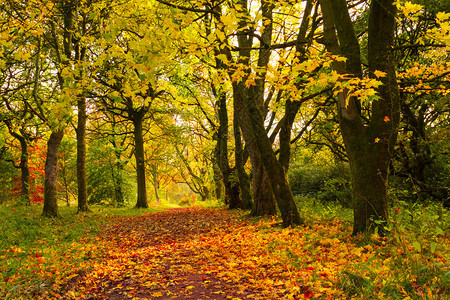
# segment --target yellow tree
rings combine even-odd
[[[105,4],[96,6],[100,17],[105,9],[109,18],[101,28],[102,38],[95,41],[98,45],[96,58],[92,66],[95,70],[95,80],[97,84],[92,93],[92,97],[99,101],[110,112],[121,118],[128,120],[133,123],[134,147],[134,153],[136,164],[138,193],[136,207],[141,208],[148,208],[144,145],[145,139],[144,120],[160,113],[165,113],[165,109],[168,105],[169,94],[166,90],[168,78],[173,70],[172,66],[175,62],[176,51],[175,44],[181,33],[181,28],[173,20],[169,10],[164,7],[160,8],[152,1],[125,1],[109,6]]]

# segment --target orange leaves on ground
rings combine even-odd
[[[358,246],[355,239],[346,234],[349,230],[348,225],[336,220],[302,227],[280,229],[275,219],[254,220],[245,218],[242,213],[218,209],[181,208],[147,215],[130,217],[113,217],[95,244],[85,245],[90,249],[80,255],[91,259],[89,264],[78,266],[69,277],[56,279],[60,293],[52,296],[68,299],[340,299],[348,297],[342,289],[346,279],[356,288],[362,288],[362,283],[371,278],[370,285],[374,297],[382,297],[381,289],[392,276],[391,266],[395,260],[401,259],[402,253],[388,254],[386,250],[386,239],[377,237],[371,245]],[[46,254],[36,253],[34,259],[44,259]],[[430,292],[419,285],[416,291]],[[20,253],[20,249],[13,248],[14,253]]]

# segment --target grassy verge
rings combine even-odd
[[[112,220],[111,216],[130,216],[148,213],[165,209],[165,207],[152,207],[148,209],[134,209],[129,207],[119,208],[113,208],[91,207],[92,213],[84,214],[76,214],[76,207],[60,207],[60,218],[52,219],[41,217],[42,207],[38,206],[24,207],[13,207],[5,206],[0,208],[1,221],[0,226],[0,299],[34,299],[35,295],[41,294],[45,290],[50,291],[67,278],[89,269],[93,262],[103,256],[101,244],[97,238],[98,234],[106,224]]]
[[[450,257],[449,253],[450,237],[450,213],[437,203],[417,204],[398,202],[391,207],[389,221],[382,224],[387,233],[383,238],[377,235],[362,235],[354,237],[350,237],[353,216],[351,209],[342,208],[339,204],[329,203],[325,204],[313,199],[299,197],[296,202],[306,218],[308,226],[327,227],[333,222],[339,222],[342,226],[341,231],[331,234],[317,236],[311,243],[316,244],[322,243],[325,236],[336,238],[356,246],[355,251],[361,251],[367,255],[365,259],[351,262],[337,274],[336,286],[350,299],[446,299],[450,294]]]

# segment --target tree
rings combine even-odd
[[[171,14],[166,10],[156,8],[152,2],[145,3],[133,2],[111,7],[107,15],[115,20],[102,28],[102,39],[98,41],[99,47],[95,65],[95,78],[97,85],[91,96],[102,103],[103,107],[120,118],[132,122],[134,138],[134,154],[136,162],[137,182],[138,191],[136,208],[144,208],[148,207],[146,180],[144,141],[144,120],[153,114],[157,114],[160,106],[167,104],[165,95],[166,79],[171,70],[171,65],[176,54],[174,44],[179,34],[179,26],[172,22],[162,22],[162,17]],[[170,31],[172,35],[168,35],[165,31]],[[158,14],[153,14],[156,9]]]
[[[339,93],[338,112],[340,127],[351,169],[351,175],[354,205],[354,221],[353,234],[367,231],[379,227],[375,222],[386,221],[388,216],[387,203],[387,180],[389,165],[397,136],[400,112],[400,101],[397,82],[391,48],[393,44],[395,25],[396,8],[392,0],[371,1],[367,31],[368,39],[367,51],[369,64],[368,69],[371,78],[380,77],[381,84],[377,90],[379,100],[372,102],[370,121],[366,127],[361,117],[359,98],[353,97],[348,98],[346,89]],[[328,50],[335,54],[343,55],[346,59],[346,63],[335,63],[334,68],[341,74],[348,74],[353,77],[362,78],[363,74],[361,63],[360,44],[355,33],[355,29],[345,0],[332,1],[320,0],[324,21],[324,33]]]

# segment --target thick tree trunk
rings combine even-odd
[[[393,148],[396,140],[400,109],[398,89],[393,62],[391,58],[390,51],[393,39],[396,10],[392,0],[371,1],[368,34],[368,47],[369,69],[373,78],[373,72],[377,70],[385,72],[386,76],[380,79],[384,83],[378,90],[379,100],[372,102],[372,114],[369,126],[364,126],[360,118],[358,99],[351,99],[347,106],[345,99],[345,90],[339,94],[338,107],[340,126],[351,169],[352,187],[354,206],[354,223],[353,234],[367,231],[379,226],[374,221],[387,221],[387,174]],[[324,33],[328,49],[334,54],[343,54],[347,59],[346,64],[335,63],[334,67],[340,74],[349,73],[359,78],[362,74],[359,45],[348,10],[345,0],[330,1],[326,0],[320,0],[324,19]],[[339,44],[334,31],[334,23],[336,27]]]
[[[303,220],[300,216],[291,191],[283,168],[277,159],[272,148],[272,144],[267,135],[264,125],[264,121],[262,115],[255,102],[248,98],[242,98],[245,102],[243,103],[244,109],[244,113],[250,122],[251,130],[254,134],[254,138],[260,158],[270,181],[274,196],[282,217],[284,227],[292,226],[302,224]]]
[[[134,131],[135,153],[136,164],[137,176],[137,184],[138,192],[137,199],[136,208],[148,208],[147,192],[146,185],[145,159],[144,145],[143,134],[143,113],[136,113],[133,119]]]
[[[251,214],[255,216],[271,215],[275,215],[277,211],[275,199],[269,179],[265,169],[263,163],[257,144],[257,140],[260,136],[256,136],[249,116],[245,109],[245,102],[252,102],[252,100],[248,98],[248,90],[242,81],[238,83],[233,83],[234,105],[235,113],[239,119],[239,126],[241,129],[249,154],[252,167],[252,172],[253,176],[252,180],[253,201]],[[264,134],[266,139],[268,137]]]
[[[64,132],[63,130],[58,130],[52,132],[49,139],[47,143],[47,156],[45,164],[45,172],[44,195],[44,199],[43,216],[52,217],[58,217],[57,193],[58,193],[57,187],[58,165],[58,153],[62,138],[63,138]]]
[[[86,142],[85,138],[86,134],[86,98],[81,94],[78,99],[78,112],[77,137],[77,173],[78,195],[78,212],[88,212],[89,210],[87,200],[87,190],[86,167]]]
[[[251,210],[253,201],[252,200],[252,195],[250,189],[250,182],[249,177],[245,170],[244,165],[245,163],[243,157],[244,150],[242,142],[242,137],[237,114],[234,114],[233,119],[233,123],[235,146],[235,166],[237,173],[239,181],[240,191],[240,196],[242,204],[242,208],[246,210]]]
[[[265,171],[263,163],[259,161],[256,167],[252,169],[253,173],[253,184],[255,188],[253,190],[253,195],[255,200],[252,205],[252,210],[251,214],[254,216],[275,215],[277,211],[276,210],[276,204],[275,199],[269,177],[266,171]]]

